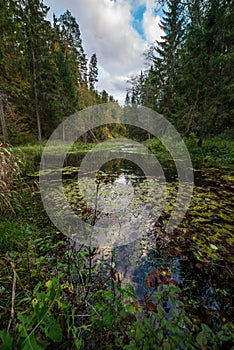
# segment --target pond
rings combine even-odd
[[[202,169],[193,171],[195,184],[190,206],[182,222],[172,233],[168,234],[164,229],[175,204],[178,182],[175,167],[170,166],[164,170],[165,176],[159,184],[164,189],[155,202],[155,196],[150,202],[154,188],[158,185],[159,175],[156,180],[152,175],[147,177],[141,168],[128,159],[112,159],[104,163],[94,175],[90,175],[93,169],[86,169],[78,184],[77,178],[82,156],[73,155],[67,156],[63,170],[63,190],[69,204],[76,215],[86,222],[92,225],[102,224],[107,225],[116,221],[118,236],[113,230],[112,235],[116,244],[110,238],[112,249],[104,246],[97,251],[95,259],[102,262],[100,273],[106,273],[105,266],[111,266],[123,285],[129,283],[133,285],[140,303],[151,296],[159,285],[177,284],[181,287],[183,300],[187,303],[191,314],[201,322],[212,322],[214,327],[224,320],[231,321],[233,310],[233,272],[232,268],[233,260],[233,186],[234,170]],[[131,219],[133,215],[138,219],[143,221],[140,235],[134,236]],[[128,208],[121,219],[125,232],[127,227],[130,231],[126,233],[120,230],[118,221],[122,206]],[[150,214],[145,217],[143,211],[149,209]],[[131,222],[129,226],[124,226],[125,221]],[[91,177],[92,181],[90,189],[88,184]],[[127,236],[127,243],[123,243]],[[53,206],[57,203],[53,200]],[[146,196],[148,201],[144,202]]]

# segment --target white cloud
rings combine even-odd
[[[99,90],[105,90],[121,101],[125,98],[126,82],[132,74],[137,74],[144,66],[144,58],[143,54],[146,49],[148,44],[153,42],[158,36],[157,24],[158,18],[153,17],[152,6],[153,0],[76,0],[67,0],[66,2],[61,0],[46,0],[45,3],[51,7],[51,11],[59,15],[67,9],[71,11],[72,15],[76,17],[80,27],[83,44],[85,51],[89,58],[93,52],[97,54],[100,74],[97,86]],[[143,18],[143,27],[148,43],[144,41],[138,32],[133,28],[131,24],[133,20],[132,15],[132,6],[138,6],[146,4],[146,11]]]
[[[155,6],[155,2],[148,0],[146,2],[146,10],[143,16],[143,27],[144,31],[147,41],[151,44],[155,42],[156,40],[160,41],[162,33],[162,29],[159,26],[160,20],[160,16],[158,15],[155,16],[155,10],[154,12]]]

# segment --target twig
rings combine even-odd
[[[13,342],[14,342],[13,346],[13,350],[17,349],[16,348],[16,336],[15,319],[15,300],[16,284],[17,280],[16,275],[17,277],[14,263],[11,261],[9,256],[7,256],[10,261],[11,267],[12,267],[13,275],[12,293],[12,297],[11,314],[10,319],[8,324],[7,331],[9,332],[12,323],[13,335]]]
[[[89,131],[97,143],[101,143],[99,141],[95,135],[92,131],[91,128]]]

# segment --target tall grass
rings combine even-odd
[[[20,156],[16,153],[12,151],[11,147],[5,147],[0,145],[0,213],[3,214],[9,211],[13,211],[12,201],[13,195],[16,189],[16,182],[20,175],[20,166],[19,166],[22,161]]]

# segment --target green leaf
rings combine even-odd
[[[78,339],[80,340],[75,341],[75,345],[77,350],[80,350],[81,349],[83,344],[82,339]]]
[[[162,333],[161,331],[157,333],[157,338],[160,340],[158,341],[163,341],[164,337],[163,331]]]
[[[112,325],[115,320],[114,320],[112,315],[109,312],[109,310],[103,313],[103,320],[105,325],[110,329],[112,328]]]
[[[58,324],[60,323],[55,322],[48,327],[46,331],[46,335],[54,342],[61,342],[62,340],[62,330],[60,325]]]
[[[135,309],[133,305],[131,304],[127,304],[125,307],[127,312],[131,314],[134,314],[135,313]]]
[[[144,332],[140,329],[139,325],[136,329],[136,340],[137,342],[143,339],[144,335]]]
[[[43,349],[37,342],[33,334],[32,333],[29,337],[28,336],[24,342],[24,345],[22,349],[23,350],[43,350]]]
[[[22,322],[22,324],[27,325],[29,325],[31,322],[31,317],[26,315],[21,314],[23,313],[18,313],[17,316],[18,320]]]
[[[202,329],[205,333],[212,333],[212,331],[207,325],[202,323],[201,325]]]
[[[169,343],[165,343],[164,345],[163,343],[163,350],[171,350],[171,345]]]
[[[8,350],[12,348],[13,344],[13,339],[11,335],[5,330],[1,330],[0,333],[0,338],[2,341],[1,350]]]
[[[207,339],[205,335],[204,336],[204,332],[200,332],[197,336],[196,339],[197,343],[201,346],[203,346],[207,344]]]

